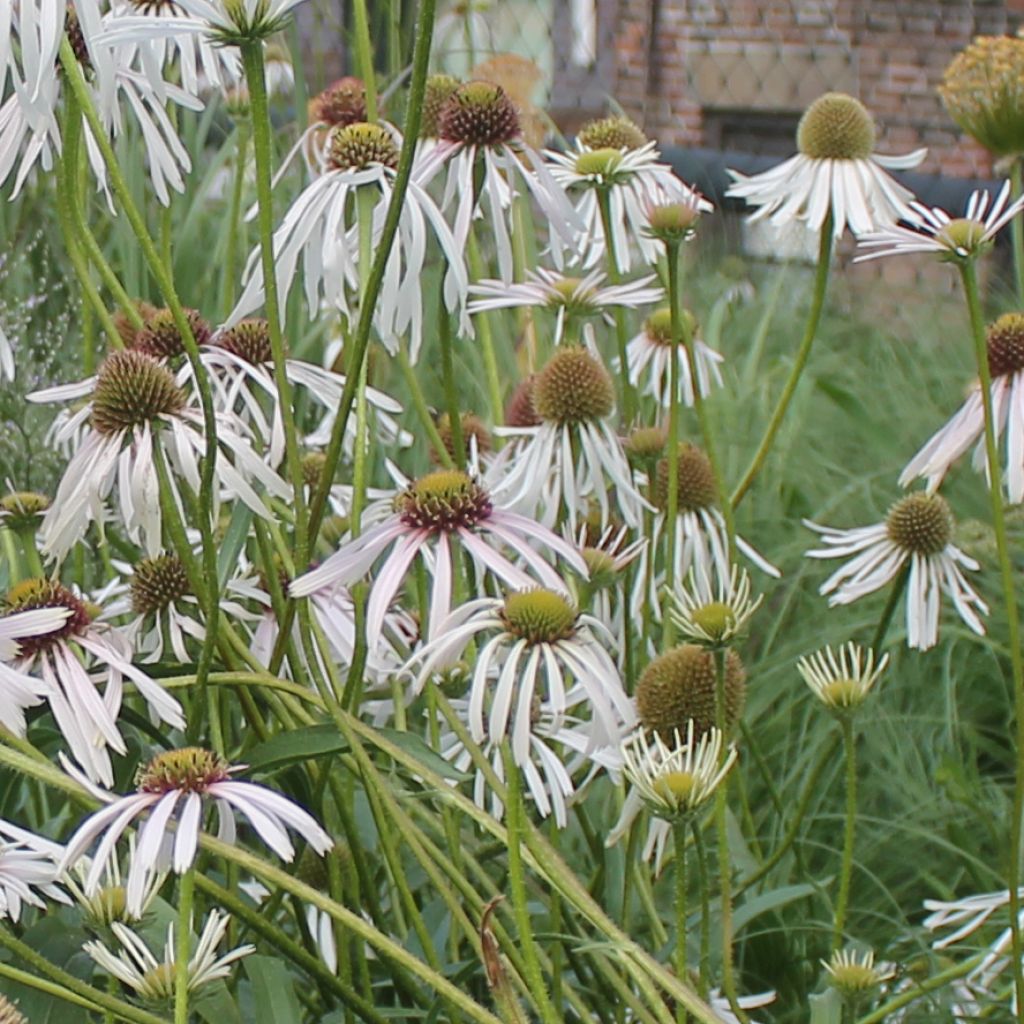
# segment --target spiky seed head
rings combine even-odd
[[[622,162],[623,157],[621,150],[605,147],[600,149],[586,150],[577,154],[575,162],[575,171],[582,176],[604,179],[613,179]]]
[[[43,514],[50,506],[50,499],[42,494],[26,491],[24,492],[12,492],[0,498],[0,524],[16,531],[34,531],[38,526]]]
[[[509,632],[533,645],[545,643],[549,644],[573,636],[578,612],[565,596],[543,587],[509,594],[500,614]]]
[[[140,793],[165,793],[173,791],[203,794],[211,785],[230,779],[229,763],[216,754],[200,747],[188,747],[159,753],[147,764],[140,767],[136,775],[135,784]]]
[[[519,382],[508,401],[505,411],[505,422],[508,426],[521,428],[538,426],[542,421],[536,410],[534,403],[534,387],[537,375],[531,374]]]
[[[364,122],[356,122],[332,129],[327,146],[328,161],[333,168],[341,170],[361,170],[377,164],[393,170],[398,166],[399,148],[390,132],[383,125]]]
[[[134,346],[137,336],[143,328],[137,327],[133,321],[124,310],[119,308],[112,315],[112,321],[125,346],[129,348]],[[159,308],[144,300],[139,299],[134,301],[133,305],[143,322],[143,326],[157,312]]]
[[[894,503],[889,509],[886,520],[886,528],[889,539],[906,552],[926,556],[937,554],[944,550],[952,539],[954,524],[953,516],[946,501],[940,495],[918,492],[910,494]]]
[[[271,345],[269,324],[267,320],[262,318],[247,318],[218,334],[216,344],[253,366],[265,365],[272,362],[273,358]]]
[[[69,43],[76,59],[83,70],[87,72],[92,69],[91,59],[79,18],[73,4],[69,3],[66,9],[64,27]]]
[[[146,319],[144,327],[136,333],[130,348],[159,360],[170,360],[185,354],[185,345],[170,308],[155,309]],[[197,345],[202,346],[208,343],[212,332],[210,325],[195,309],[187,309],[184,314]]]
[[[117,434],[160,417],[179,413],[186,403],[186,393],[178,387],[171,372],[149,355],[133,349],[127,349],[110,354],[100,368],[93,393],[91,422],[94,429],[103,434]]]
[[[993,377],[1024,371],[1024,313],[1005,313],[989,326],[987,333],[987,346],[989,370]]]
[[[461,453],[456,454],[449,413],[442,413],[437,422],[438,432],[445,449],[455,461],[465,461],[469,454],[471,439],[475,439],[476,450],[482,455],[489,453],[492,449],[491,433],[485,423],[475,413],[460,413],[460,421],[463,449]],[[436,460],[438,455],[432,452],[431,457]]]
[[[657,733],[666,744],[674,745],[676,731],[685,736],[688,720],[694,720],[694,733],[698,738],[715,724],[715,695],[716,677],[715,654],[695,644],[685,644],[671,650],[650,662],[639,679],[636,690],[637,711],[644,728]],[[725,677],[725,718],[727,730],[731,730],[739,720],[745,702],[746,672],[738,654],[731,650],[726,654]]]
[[[667,439],[667,432],[665,428],[660,426],[641,426],[633,428],[627,436],[624,445],[624,450],[631,464],[648,472],[653,472],[657,463],[664,455]]]
[[[613,115],[606,117],[592,120],[583,125],[577,135],[578,141],[589,149],[635,150],[641,148],[649,141],[640,128],[630,118],[620,115]]]
[[[157,556],[140,560],[134,567],[130,586],[132,609],[137,615],[147,615],[156,613],[192,592],[184,564],[176,555],[165,553]]]
[[[699,199],[695,196],[691,200],[660,204],[650,207],[647,212],[647,221],[646,232],[652,237],[667,245],[678,244],[692,238],[695,233],[697,223],[700,217]]]
[[[715,506],[717,502],[717,491],[710,461],[701,449],[691,443],[681,443],[678,450],[677,505],[679,514],[697,511]],[[654,499],[658,507],[664,510],[668,507],[669,462],[667,457],[659,460],[656,471]]]
[[[874,965],[874,953],[870,951],[860,954],[852,950],[837,950],[832,956],[829,962],[821,961],[829,976],[829,983],[846,1001],[856,1001],[887,979],[893,977],[894,972]]]
[[[435,531],[451,531],[461,528],[471,528],[491,515],[492,505],[488,493],[466,473],[458,470],[441,469],[421,477],[395,498],[395,509],[405,524],[415,528],[425,528]]]
[[[425,92],[421,118],[420,138],[433,139],[440,137],[440,115],[445,104],[460,86],[460,81],[455,77],[444,74],[436,74],[428,77],[425,87]]]
[[[359,77],[345,76],[332,83],[320,93],[309,101],[309,123],[320,123],[332,126],[345,126],[358,122],[365,122],[367,118],[366,93],[364,82]]]
[[[660,345],[667,346],[672,345],[671,311],[667,306],[655,311],[644,320],[644,333],[650,341]],[[699,327],[698,321],[691,311],[685,308],[680,310],[681,332],[680,343],[685,343],[685,339],[691,339],[695,337]]]
[[[44,608],[66,608],[72,612],[60,627],[48,633],[33,637],[17,638],[22,658],[27,658],[85,630],[93,619],[86,604],[70,590],[57,581],[40,578],[28,578],[14,585],[7,593],[0,609],[0,614],[4,615]]]
[[[582,347],[566,347],[556,352],[537,376],[533,388],[533,404],[539,416],[544,420],[565,424],[602,419],[610,415],[614,408],[614,388],[610,375],[596,357]]]
[[[866,160],[873,152],[875,140],[875,128],[872,116],[859,100],[844,93],[831,92],[823,95],[813,102],[803,115],[798,126],[797,141],[800,152],[813,159],[852,160]]]
[[[938,91],[952,119],[966,132],[997,157],[1013,156],[1024,153],[1024,39],[1019,36],[979,36],[963,51],[955,57],[946,70]]]
[[[438,134],[443,140],[474,146],[497,146],[510,143],[521,135],[520,118],[515,105],[502,87],[494,83],[477,80],[460,85],[444,103],[438,115]]]
[[[301,465],[303,480],[307,487],[317,488],[320,484],[327,461],[327,457],[324,452],[307,452],[302,458]]]
[[[985,236],[987,229],[982,221],[965,218],[957,218],[952,220],[935,233],[936,240],[951,250],[943,255],[947,261],[953,258],[960,258],[976,255],[991,246],[991,240],[986,241]]]

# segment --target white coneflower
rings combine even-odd
[[[752,599],[750,578],[747,572],[734,565],[726,576],[716,565],[711,574],[704,568],[692,567],[685,582],[678,584],[672,596],[673,606],[669,613],[684,638],[707,647],[720,649],[728,646],[745,633],[750,618],[762,602],[763,594]]]
[[[654,743],[655,756],[659,748],[653,741],[657,736],[666,750],[675,749],[681,736],[691,736],[698,740],[716,728],[716,654],[695,644],[683,644],[653,659],[646,667],[638,680],[635,695],[637,714],[649,749]],[[724,722],[727,734],[736,727],[745,704],[746,672],[739,655],[732,649],[725,656],[724,677]],[[656,866],[660,866],[672,830],[667,820],[655,817],[651,822],[642,852],[644,860],[654,858]],[[613,845],[626,833],[642,807],[640,796],[634,793],[627,801],[618,821],[608,837],[607,845]]]
[[[670,166],[662,162],[655,142],[629,138],[624,134],[594,131],[580,134],[574,149],[566,153],[547,151],[553,176],[573,196],[578,195],[576,210],[585,227],[573,249],[582,252],[582,264],[589,268],[606,258],[608,248],[599,197],[602,192],[608,194],[612,238],[619,269],[627,273],[632,266],[636,249],[644,266],[654,265],[663,251],[663,244],[649,233],[649,211],[653,207],[676,203],[687,205],[696,213],[713,211],[713,206],[676,175]]]
[[[883,982],[895,976],[895,971],[892,965],[886,964],[875,965],[873,951],[858,952],[855,950],[845,949],[835,951],[829,961],[820,961],[829,976],[829,984],[847,999],[857,1000],[870,992]]]
[[[575,536],[575,542],[587,566],[589,577],[575,585],[582,604],[612,632],[619,650],[624,649],[626,642],[627,603],[626,582],[626,569],[640,557],[647,545],[647,540],[642,536],[632,541],[626,540],[630,531],[625,527],[608,526],[594,537],[586,524],[581,524]],[[564,532],[571,538],[571,532],[566,525]]]
[[[269,327],[266,319],[248,318],[215,332],[209,345],[203,347],[201,357],[210,374],[218,407],[227,413],[235,413],[256,433],[266,447],[269,465],[278,468],[285,456],[285,436],[277,389],[274,379]],[[305,441],[312,446],[327,445],[346,381],[345,376],[303,360],[286,358],[285,374],[291,386],[324,411],[323,419]],[[394,417],[402,413],[402,404],[377,389],[367,386],[366,397],[381,443],[388,445],[409,443]],[[346,451],[351,454],[355,441],[356,427],[353,416],[347,426],[345,438]],[[272,409],[268,417],[264,407],[268,401]]]
[[[179,662],[187,664],[195,658],[187,650],[187,637],[201,643],[207,635],[199,614],[200,604],[191,587],[185,565],[177,555],[163,552],[153,557],[140,559],[132,566],[117,562],[113,563],[115,569],[124,574],[125,581],[116,586],[122,595],[106,608],[108,619],[130,613],[133,617],[125,628],[125,632],[142,663],[161,661],[164,654],[165,643],[169,643],[173,655]],[[259,617],[226,595],[219,600],[221,610],[237,622],[246,623],[258,621]],[[232,581],[228,581],[228,590],[232,590]]]
[[[19,649],[2,668],[0,676],[8,688],[17,688],[45,699],[71,752],[91,779],[113,784],[108,748],[123,754],[127,750],[117,726],[125,678],[134,684],[147,703],[152,714],[173,728],[185,728],[180,704],[153,679],[132,664],[132,651],[118,630],[93,621],[93,613],[79,597],[56,581],[28,578],[9,590],[0,608],[0,615],[17,618],[18,613],[39,609],[63,614],[57,627],[45,633],[13,636]]]
[[[365,84],[359,77],[345,76],[334,81],[308,102],[308,127],[295,147],[302,150],[308,168],[312,174],[319,174],[328,169],[329,144],[331,129],[368,121]]]
[[[725,520],[718,506],[718,495],[710,460],[701,449],[691,443],[681,443],[678,448],[677,505],[675,548],[675,578],[683,581],[691,571],[706,578],[728,579],[732,571]],[[659,620],[663,574],[656,572],[650,573],[647,587],[646,559],[658,550],[665,530],[674,527],[667,522],[668,506],[668,457],[657,460],[654,475],[654,496],[657,513],[654,519],[652,541],[643,554],[641,566],[637,571],[631,604],[634,615],[640,615],[646,602]],[[777,579],[781,572],[765,559],[738,533],[735,537],[736,549],[763,572]],[[657,443],[658,434],[652,440]]]
[[[18,167],[12,194],[17,195],[37,161],[48,172],[61,150],[60,110],[64,76],[57,72],[59,45],[65,28],[79,62],[88,72],[87,85],[108,137],[116,138],[125,132],[125,110],[137,124],[146,153],[149,176],[159,200],[166,205],[170,198],[168,186],[182,192],[185,174],[191,169],[190,159],[165,108],[167,99],[186,109],[202,110],[202,102],[185,90],[137,68],[135,46],[101,44],[98,6],[94,0],[80,0],[76,6],[56,0],[21,0],[21,17],[13,23],[18,44],[22,67],[9,66],[15,88],[0,108],[0,185]],[[92,171],[101,185],[106,188],[106,170],[99,148],[92,143],[86,125],[86,151]]]
[[[137,914],[154,875],[169,868],[179,875],[190,869],[195,859],[205,811],[212,804],[216,807],[220,839],[234,842],[236,812],[242,815],[261,839],[283,860],[290,862],[296,853],[286,830],[291,829],[321,855],[333,846],[333,840],[305,810],[276,792],[258,784],[233,780],[231,776],[241,767],[232,767],[216,754],[196,747],[162,752],[137,773],[138,793],[118,798],[89,787],[109,804],[89,817],[73,835],[66,848],[62,866],[70,867],[99,840],[83,889],[88,896],[98,890],[108,860],[115,855],[117,841],[131,824],[138,821],[135,853],[128,870],[126,885],[127,906]]]
[[[887,157],[874,153],[875,129],[873,118],[860,101],[843,93],[825,93],[806,109],[797,131],[799,154],[766,172],[748,177],[730,170],[734,181],[726,195],[742,198],[750,205],[759,207],[750,220],[768,219],[780,225],[802,220],[811,231],[819,232],[831,211],[833,235],[837,238],[848,228],[856,235],[872,232],[903,219],[913,222],[918,218],[910,203],[914,194],[891,178],[884,169],[908,169],[918,166],[927,152],[922,148],[903,157]]]
[[[123,923],[115,921],[110,928],[122,948],[115,954],[101,941],[89,941],[81,947],[97,965],[145,1000],[157,1003],[167,1002],[175,998],[177,948],[174,921],[168,924],[162,960],[158,960],[143,939]],[[246,944],[218,957],[216,951],[227,932],[230,917],[221,911],[213,910],[205,921],[196,949],[187,964],[187,990],[191,993],[215,981],[229,976],[232,964],[255,951],[255,946]]]
[[[666,743],[657,732],[648,735],[645,730],[638,731],[624,745],[622,751],[623,773],[633,786],[635,795],[653,814],[670,822],[689,817],[707,803],[736,760],[736,750],[731,744],[724,755],[722,734],[715,728],[709,729],[696,738],[693,721],[687,723],[685,736],[676,730],[671,743]]]
[[[447,175],[442,208],[454,207],[452,230],[460,251],[465,250],[476,211],[484,209],[496,251],[499,275],[503,281],[512,282],[514,269],[511,214],[516,195],[535,199],[548,224],[554,258],[559,261],[562,250],[570,246],[582,225],[568,198],[537,152],[522,139],[520,117],[511,99],[499,85],[484,81],[471,81],[459,86],[444,103],[437,117],[438,141],[421,160],[417,176],[425,182],[447,164]]]
[[[823,527],[806,520],[805,525],[822,535],[826,547],[807,552],[807,558],[839,558],[854,555],[819,587],[820,594],[830,595],[829,606],[845,605],[892,582],[904,568],[909,572],[906,588],[906,622],[908,646],[923,650],[937,643],[941,592],[947,593],[964,623],[979,636],[986,632],[979,615],[989,612],[986,604],[967,582],[962,569],[977,570],[980,565],[952,543],[954,521],[946,501],[938,495],[917,492],[893,503],[883,523],[846,530]]]
[[[144,917],[167,877],[167,872],[163,871],[152,874],[137,907],[129,909],[124,879],[128,871],[122,871],[121,862],[116,856],[108,858],[104,867],[102,880],[98,887],[86,895],[85,886],[93,861],[88,857],[82,857],[63,874],[61,881],[81,909],[87,923],[95,930],[106,930],[116,922],[127,924],[138,921]],[[129,837],[126,862],[129,866],[135,854],[134,835]],[[61,860],[64,850],[60,848],[57,859]]]
[[[540,588],[515,592],[503,599],[479,598],[456,609],[438,627],[432,639],[410,659],[405,671],[414,671],[418,690],[435,671],[449,668],[472,641],[480,643],[469,692],[468,719],[471,736],[477,743],[487,739],[498,745],[509,736],[514,757],[522,765],[529,758],[532,709],[536,699],[549,705],[556,730],[567,712],[585,700],[590,709],[596,745],[607,745],[619,735],[623,723],[631,725],[635,714],[607,649],[613,641],[606,627],[592,616],[580,613],[563,593]]]
[[[596,356],[581,346],[566,346],[557,351],[531,383],[531,405],[540,421],[538,426],[506,427],[495,432],[517,440],[490,473],[497,494],[506,495],[511,503],[553,525],[563,511],[572,531],[592,499],[599,506],[602,526],[610,524],[613,513],[630,527],[639,527],[647,503],[635,486],[625,452],[613,426],[614,387],[607,371]]]
[[[836,653],[829,645],[824,648],[798,660],[796,668],[814,695],[829,709],[841,713],[855,709],[864,702],[873,686],[888,664],[889,654],[884,654],[875,665],[875,653],[850,641]]]
[[[891,225],[881,230],[861,235],[857,240],[860,247],[869,251],[856,256],[854,263],[894,255],[917,253],[934,254],[947,261],[973,258],[990,247],[999,231],[1024,209],[1024,195],[1010,202],[1011,182],[1007,180],[994,199],[987,190],[976,190],[969,196],[964,217],[953,218],[941,208],[925,206],[916,200],[908,204],[915,215],[913,227]]]
[[[326,143],[326,169],[295,199],[274,235],[273,246],[278,290],[283,299],[288,293],[302,258],[305,291],[311,316],[318,310],[321,294],[325,302],[350,318],[352,300],[358,293],[361,271],[360,230],[370,233],[372,253],[378,245],[393,190],[401,141],[394,130],[383,124],[358,122],[333,128]],[[423,309],[421,283],[425,263],[428,229],[441,247],[447,266],[444,291],[445,305],[462,320],[468,280],[463,255],[466,247],[456,241],[442,214],[415,176],[409,183],[394,246],[390,250],[374,319],[381,340],[394,352],[401,337],[409,336],[410,357],[414,362],[422,336]],[[250,256],[245,287],[225,326],[232,327],[259,307],[264,299],[263,269],[258,247]],[[356,198],[372,196],[370,207]],[[360,227],[360,217],[370,218]]]
[[[627,345],[626,353],[628,377],[633,386],[654,397],[665,409],[671,405],[671,361],[676,358],[682,398],[685,405],[692,406],[695,398],[693,381],[686,346],[691,346],[697,371],[697,383],[701,397],[709,394],[713,383],[721,387],[722,381],[719,365],[724,357],[701,340],[697,319],[687,310],[682,310],[683,336],[678,343],[673,343],[670,310],[666,307],[656,311],[645,320],[642,329]]]
[[[198,94],[201,88],[228,89],[236,85],[242,76],[240,55],[235,47],[216,45],[207,35],[194,31],[193,20],[175,0],[112,0],[110,10],[104,17],[99,39],[114,43],[123,39],[121,28],[128,29],[126,42],[137,42],[141,67],[151,82],[158,83],[162,80],[165,67],[174,62],[182,85],[189,93]],[[139,33],[139,16],[145,19],[141,24],[152,28],[152,32]],[[177,31],[175,22],[186,21],[181,31]]]
[[[617,771],[620,766],[619,739],[618,735],[601,739],[595,737],[593,724],[572,714],[556,713],[550,700],[539,698],[534,701],[528,736],[529,755],[523,760],[514,754],[516,766],[522,771],[525,788],[541,817],[553,816],[558,827],[565,827],[568,819],[568,807],[578,791],[597,770]],[[473,796],[476,804],[500,820],[504,812],[503,801],[491,790],[485,773],[475,764],[472,754],[454,732],[444,732],[440,741],[442,754],[460,772],[473,772]],[[500,780],[505,781],[507,768],[501,743],[487,735],[476,743]],[[453,700],[452,707],[468,727],[469,701]],[[586,767],[587,773],[583,783],[574,781]],[[628,727],[624,722],[620,731],[626,731]]]
[[[158,3],[141,1],[135,5],[146,11],[146,15],[121,17],[108,27],[100,42],[147,43],[153,40],[190,33],[205,36],[213,46],[231,46],[258,39],[265,39],[281,31],[287,24],[291,11],[305,0],[173,0],[183,14],[172,21],[159,15],[157,8],[172,5],[172,0],[162,0]]]
[[[115,352],[106,358],[96,377],[76,384],[47,389],[29,396],[31,401],[67,401],[92,393],[89,402],[63,422],[59,436],[74,436],[85,421],[90,427],[66,469],[41,528],[42,552],[60,561],[84,535],[90,523],[103,515],[106,499],[115,482],[119,500],[116,507],[130,540],[142,544],[151,557],[162,549],[162,517],[153,447],[159,438],[173,487],[176,471],[196,493],[200,486],[199,459],[205,455],[205,423],[197,399],[178,386],[170,371],[144,352],[129,349]],[[257,456],[234,417],[219,414],[216,431],[221,451],[216,463],[217,484],[214,497],[236,497],[264,519],[270,512],[249,481],[259,482],[272,496],[288,499],[292,489]]]
[[[69,898],[57,883],[59,876],[58,865],[63,853],[62,846],[0,819],[0,919],[7,918],[14,922],[19,922],[24,906],[30,906],[45,909],[47,899],[69,904]]]
[[[578,331],[569,330],[590,318],[601,317],[610,325],[613,321],[608,311],[614,308],[636,308],[663,300],[663,290],[659,287],[648,287],[656,278],[652,275],[619,285],[604,285],[605,274],[597,269],[581,277],[574,277],[540,267],[537,271],[527,271],[527,281],[508,283],[498,280],[482,280],[470,286],[469,291],[473,298],[468,307],[470,314],[505,308],[540,307],[554,311],[556,316],[554,343],[559,345],[568,333],[571,340],[579,340]]]
[[[997,442],[1004,438],[1006,464],[1004,479],[1008,500],[1015,505],[1024,502],[1024,389],[1024,313],[1007,313],[988,327],[986,338],[988,366],[992,377],[990,393]],[[952,464],[974,445],[973,466],[988,475],[988,463],[984,437],[984,411],[980,383],[976,383],[963,404],[950,420],[932,436],[908,464],[900,475],[899,482],[905,486],[916,478],[924,478],[929,492],[938,487]]]
[[[525,588],[537,584],[564,590],[560,576],[532,545],[534,541],[565,560],[576,571],[586,576],[586,565],[574,548],[541,524],[496,503],[484,487],[460,470],[437,470],[418,479],[393,499],[393,515],[346,542],[319,567],[293,580],[289,590],[293,597],[302,597],[360,580],[378,561],[385,551],[390,551],[376,573],[369,596],[366,615],[367,643],[372,650],[380,634],[387,608],[398,591],[414,559],[420,554],[433,578],[429,612],[430,636],[450,612],[457,546],[461,546],[480,568],[509,588]],[[526,567],[512,563],[502,550],[510,550]]]
[[[932,949],[945,950],[974,934],[996,916],[999,930],[995,937],[984,944],[984,956],[965,978],[966,984],[989,994],[994,984],[1013,962],[1012,935],[1009,918],[1010,894],[1008,889],[979,894],[952,901],[924,900],[924,908],[930,912],[923,922],[925,928],[934,933],[950,929],[949,933],[933,939]],[[1015,986],[1010,985],[1011,1009],[1016,1016],[1017,1010]],[[1024,908],[1019,915],[1019,924],[1024,928]],[[1024,888],[1018,890],[1019,897],[1024,902]]]

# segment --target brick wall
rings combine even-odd
[[[735,127],[737,115],[747,111],[763,114],[797,114],[822,92],[832,89],[850,92],[862,99],[877,118],[880,153],[902,153],[926,145],[930,151],[922,170],[952,176],[990,176],[992,168],[987,154],[962,134],[944,110],[935,90],[948,63],[975,35],[1014,32],[1024,21],[1024,0],[1003,3],[969,0],[599,0],[600,36],[609,46],[584,95],[579,93],[579,116],[604,113],[595,96],[609,96],[664,144],[719,146],[722,120]],[[576,90],[562,88],[557,73],[552,95],[565,97]],[[782,118],[779,129],[788,132],[791,119]]]

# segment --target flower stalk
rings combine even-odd
[[[1009,549],[1003,495],[1003,477],[996,437],[996,427],[991,395],[992,382],[975,260],[967,259],[960,263],[960,270],[971,323],[984,417],[984,437],[993,525],[1007,619],[1007,627],[1016,714],[1016,759],[1014,792],[1010,828],[1010,850],[1008,873],[1014,987],[1018,1006],[1024,1006],[1024,944],[1020,921],[1021,910],[1020,887],[1022,847],[1022,825],[1024,821],[1024,654],[1022,650],[1014,568]],[[1018,226],[1021,218],[1015,218],[1014,225]]]
[[[822,315],[829,274],[833,242],[833,213],[830,209],[821,228],[818,257],[811,305],[804,333],[788,378],[757,450],[743,478],[732,494],[731,503],[733,510],[738,507],[762,469],[776,437],[781,427],[808,360]]]
[[[175,954],[174,1019],[175,1024],[188,1024],[189,1012],[189,964],[191,921],[194,897],[195,879],[194,869],[190,869],[181,876],[178,895],[178,917]]]
[[[845,713],[840,716],[844,750],[846,797],[844,825],[844,836],[838,893],[834,915],[832,951],[836,952],[842,948],[851,881],[857,807],[856,739],[854,733],[852,713]]]
[[[675,880],[674,905],[676,924],[675,966],[677,975],[686,982],[688,978],[687,947],[687,881],[686,846],[688,823],[686,816],[679,816],[672,825],[675,856],[674,861]],[[676,1008],[676,1016],[677,1024],[687,1024],[689,1016],[685,1007],[680,1002]]]

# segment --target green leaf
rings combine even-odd
[[[282,962],[273,957],[252,954],[243,961],[246,973],[252,985],[254,1024],[301,1024],[302,1017],[298,1000],[294,992],[293,980]]]
[[[453,767],[449,762],[435,751],[417,734],[383,727],[379,732],[397,746],[420,761],[429,769],[443,778],[459,782],[465,781],[469,776]]]
[[[737,935],[743,927],[762,914],[812,894],[816,891],[814,886],[806,883],[782,887],[758,895],[746,901],[736,910],[734,918],[734,930]]]
[[[253,516],[253,511],[241,501],[237,501],[234,505],[228,526],[218,553],[218,579],[221,590],[225,588],[228,579],[237,565],[239,557],[248,537]]]
[[[336,754],[346,751],[349,747],[333,724],[326,723],[297,729],[277,735],[253,748],[246,756],[246,762],[252,772],[273,773],[298,762]]]
[[[842,1014],[842,1001],[835,989],[830,989],[822,994],[813,994],[809,996],[810,1008],[810,1024],[841,1024]]]
[[[224,982],[220,981],[209,987],[204,987],[198,995],[193,998],[193,1008],[206,1024],[243,1024],[242,1017],[234,1000],[231,996]]]

